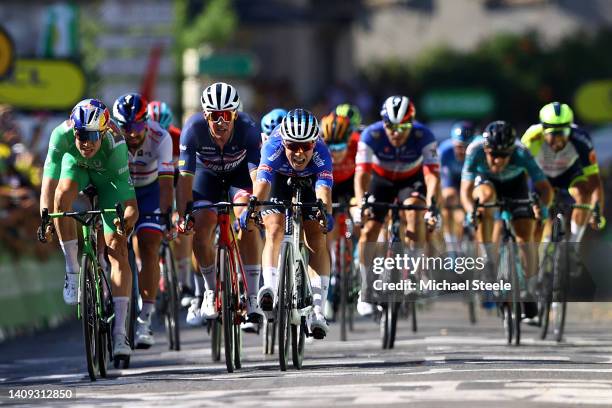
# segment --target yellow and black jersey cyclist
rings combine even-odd
[[[591,139],[586,131],[573,123],[574,116],[571,108],[566,104],[555,102],[545,105],[540,111],[540,123],[531,126],[524,134],[521,141],[528,148],[551,183],[555,187],[561,192],[567,191],[577,204],[598,205],[599,213],[603,213],[604,203],[604,193],[596,156]],[[572,213],[570,242],[581,242],[588,221],[594,229],[602,229],[605,225],[605,218],[593,212],[590,217],[587,210],[575,209]]]

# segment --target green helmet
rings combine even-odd
[[[336,115],[341,116],[345,116],[349,118],[352,129],[356,130],[361,126],[362,119],[359,108],[357,106],[346,103],[345,104],[341,104],[336,107],[335,111]]]
[[[566,104],[558,102],[553,102],[544,106],[540,111],[539,115],[541,124],[545,127],[560,127],[569,126],[573,123],[574,117],[572,109]]]

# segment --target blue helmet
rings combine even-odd
[[[159,123],[161,127],[167,130],[169,127],[173,120],[173,114],[169,106],[165,102],[157,101],[151,101],[148,105],[148,118]]]
[[[261,126],[262,132],[269,136],[275,127],[279,125],[287,114],[286,110],[278,108],[272,110],[262,117],[261,122]]]
[[[456,123],[452,126],[450,134],[452,140],[458,143],[465,144],[469,144],[475,136],[475,130],[474,125],[470,122],[466,121],[462,121]]]
[[[73,109],[70,116],[73,129],[83,137],[83,140],[99,140],[100,134],[108,129],[110,122],[110,112],[104,103],[96,99],[85,99],[77,104]]]

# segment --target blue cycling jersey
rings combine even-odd
[[[222,149],[214,141],[211,136],[207,121],[201,112],[194,114],[186,122],[180,137],[180,146],[179,169],[182,173],[194,174],[197,166],[217,172],[231,172],[246,160],[249,170],[254,170],[259,165],[260,155],[261,138],[258,126],[246,113],[239,112],[234,124],[234,128],[232,136]]]
[[[450,138],[441,143],[438,149],[441,165],[441,182],[443,188],[452,187],[457,188],[459,187],[464,161],[460,161],[456,158],[454,148],[454,143]]]
[[[272,183],[275,172],[276,173],[292,177],[301,177],[316,176],[315,188],[323,186],[331,189],[333,185],[332,159],[328,149],[322,139],[317,139],[312,158],[304,170],[297,171],[292,167],[287,158],[280,133],[280,127],[276,127],[261,149],[261,161],[258,168],[257,175],[257,180]]]
[[[360,137],[356,159],[357,168],[365,172],[373,171],[381,177],[391,180],[403,180],[411,177],[423,170],[437,172],[439,165],[436,140],[432,132],[426,127],[420,123],[415,121],[408,138],[402,146],[396,147],[391,144],[386,134],[383,122],[379,121],[365,128]]]
[[[478,138],[469,145],[466,152],[466,157],[462,172],[462,180],[474,181],[477,175],[483,176],[488,179],[496,180],[502,182],[515,178],[526,172],[534,183],[546,179],[546,177],[527,148],[517,143],[506,167],[499,173],[493,173],[489,167],[484,149],[484,139]]]

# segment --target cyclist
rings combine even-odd
[[[366,192],[370,194],[376,202],[391,203],[397,198],[405,205],[426,205],[431,208],[439,187],[439,163],[435,137],[429,129],[415,120],[415,108],[413,102],[406,96],[389,96],[384,102],[380,113],[382,120],[368,126],[361,134],[356,157],[356,171],[354,183],[356,199],[360,205]],[[439,223],[439,218],[433,208],[425,212],[412,210],[402,212],[407,226],[405,241],[409,248],[423,248],[426,240],[426,224],[432,226]],[[386,209],[373,209],[368,220],[364,220],[359,242],[360,269],[363,288],[368,281],[367,276],[365,248],[366,244],[376,242],[387,213]],[[371,313],[372,306],[361,297],[357,308],[361,315]]]
[[[261,122],[261,131],[262,143],[264,143],[270,135],[276,126],[281,125],[282,119],[286,116],[287,112],[286,110],[279,108],[275,108],[262,117]]]
[[[332,160],[329,152],[323,141],[319,137],[319,129],[317,121],[313,114],[304,109],[295,109],[288,112],[280,126],[276,127],[263,147],[253,195],[263,201],[269,197],[273,200],[282,201],[291,199],[292,191],[287,184],[288,177],[299,177],[310,178],[313,182],[313,189],[304,191],[302,202],[312,202],[321,199],[326,207],[326,231],[331,231],[335,223],[331,213],[333,176],[332,171]],[[316,211],[303,208],[305,241],[309,252],[309,273],[313,295],[313,309],[307,318],[308,327],[314,338],[321,339],[327,334],[328,326],[323,314],[330,278],[330,259],[325,236],[317,219]],[[259,305],[268,319],[273,319],[272,312],[276,303],[278,282],[278,261],[281,243],[284,235],[284,214],[277,208],[269,208],[262,211],[266,236],[262,259],[264,283],[258,294]],[[246,213],[241,217],[241,227],[246,228]]]
[[[438,150],[441,164],[442,204],[442,215],[445,241],[449,250],[458,252],[460,243],[462,239],[464,214],[463,211],[457,211],[456,206],[460,205],[459,194],[462,168],[465,158],[466,149],[474,137],[474,125],[470,122],[462,121],[454,124],[451,129],[450,138],[441,143]]]
[[[192,298],[193,292],[191,288],[192,259],[191,255],[192,251],[191,236],[184,234],[179,234],[173,241],[173,252],[176,262],[177,271],[182,297],[181,302],[184,307],[189,306]],[[156,122],[169,133],[172,139],[172,158],[175,165],[174,181],[175,187],[178,180],[178,163],[180,152],[179,146],[181,129],[173,125],[173,114],[171,109],[165,102],[155,101],[151,101],[148,105],[148,112],[149,118]]]
[[[47,208],[56,212],[70,211],[79,192],[92,183],[97,189],[101,208],[113,208],[116,202],[124,204],[125,230],[118,230],[119,220],[108,214],[103,215],[104,235],[111,266],[111,281],[115,311],[115,324],[113,330],[113,348],[115,356],[130,356],[131,350],[126,334],[126,320],[132,284],[132,275],[128,260],[127,237],[132,230],[138,218],[138,210],[133,186],[129,175],[127,146],[119,131],[111,121],[109,111],[101,101],[94,99],[85,99],[77,104],[72,111],[69,119],[55,128],[51,134],[42,183],[40,209]],[[61,247],[66,260],[66,274],[63,294],[65,303],[73,305],[77,303],[78,278],[79,268],[77,235],[75,220],[66,217],[55,220]],[[54,229],[50,226],[45,233],[46,241],[50,240]]]
[[[172,206],[174,194],[173,178],[174,174],[174,165],[172,159],[172,141],[168,132],[161,128],[157,122],[148,119],[147,100],[138,93],[129,93],[118,97],[113,106],[113,118],[118,125],[128,147],[130,175],[133,181],[140,215],[135,228],[136,236],[132,239],[138,272],[139,289],[142,300],[142,307],[137,320],[135,345],[139,348],[148,348],[155,343],[151,326],[151,317],[154,309],[160,275],[159,254],[163,231],[159,217],[151,216],[150,213],[165,211]],[[166,237],[172,239],[172,231],[166,231]]]
[[[360,134],[363,129],[362,121],[362,117],[359,108],[355,105],[345,103],[343,104],[337,105],[334,111],[336,115],[348,117],[350,121],[351,130],[353,133],[356,132]]]
[[[219,82],[211,85],[204,90],[201,97],[202,113],[196,113],[188,119],[182,131],[179,164],[180,175],[177,187],[177,199],[181,229],[185,230],[184,217],[187,202],[195,200],[194,205],[214,203],[227,199],[221,196],[222,178],[232,187],[233,201],[247,203],[249,199],[260,158],[261,137],[257,126],[247,114],[238,111],[240,101],[238,93],[234,87],[226,83]],[[187,322],[192,325],[200,325],[203,318],[211,319],[217,316],[215,305],[216,274],[214,269],[215,259],[214,241],[217,222],[216,210],[204,210],[196,213],[195,217],[193,249],[199,268],[199,272],[204,278],[206,289],[202,298],[202,289],[196,279],[196,296],[188,312]],[[257,305],[257,291],[259,287],[261,243],[259,231],[241,231],[238,236],[240,252],[244,263],[248,292],[247,305],[248,321],[259,322],[261,313]],[[237,218],[247,208],[235,207],[234,213]]]
[[[553,186],[562,191],[567,191],[577,204],[599,204],[599,214],[593,213],[589,220],[588,211],[580,209],[574,209],[571,216],[570,231],[571,235],[569,242],[581,242],[588,222],[594,229],[603,229],[606,221],[604,217],[600,216],[600,224],[596,223],[597,216],[603,213],[604,205],[604,192],[596,156],[593,145],[587,132],[573,123],[574,116],[572,110],[568,105],[557,102],[553,102],[544,106],[539,113],[540,123],[533,125],[526,131],[521,140],[523,144],[527,147]]]
[[[496,121],[487,125],[481,139],[475,141],[468,147],[463,168],[460,194],[463,207],[468,215],[469,222],[474,208],[474,202],[476,198],[481,203],[490,203],[500,199],[529,199],[528,177],[530,178],[541,199],[539,211],[527,205],[511,205],[512,225],[514,229],[528,288],[534,288],[537,282],[536,263],[537,255],[534,244],[535,218],[546,218],[553,195],[552,187],[528,150],[523,146],[517,143],[515,130],[508,122]],[[479,209],[480,219],[476,233],[476,238],[479,243],[491,244],[495,208]],[[529,302],[525,304],[525,313],[528,318],[533,317],[537,311],[534,303]],[[488,259],[493,259],[490,253],[486,253]]]

